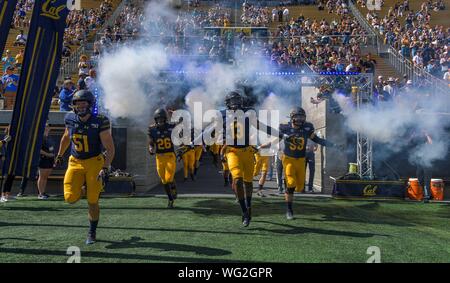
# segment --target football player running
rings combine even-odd
[[[282,139],[284,143],[284,148],[282,158],[281,158],[285,174],[286,182],[286,186],[285,199],[287,207],[286,218],[289,220],[294,219],[293,208],[292,208],[294,192],[300,192],[304,190],[306,169],[305,155],[306,151],[307,140],[310,139],[316,143],[324,146],[335,147],[335,144],[319,137],[315,135],[313,124],[306,121],[306,113],[302,107],[295,107],[290,113],[290,122],[280,125],[279,133],[279,137],[272,141],[260,146],[260,148],[265,148],[270,146],[270,144]]]
[[[255,151],[255,146],[250,144],[251,137],[250,130],[250,126],[259,129],[259,121],[252,121],[249,116],[245,115],[244,119],[237,119],[236,111],[240,110],[245,113],[252,108],[244,107],[244,97],[237,91],[232,91],[225,97],[225,104],[227,109],[221,111],[222,121],[222,126],[216,121],[207,126],[203,133],[209,135],[217,125],[223,129],[224,139],[225,143],[221,150],[222,160],[226,160],[230,172],[232,177],[232,186],[235,190],[242,213],[242,224],[246,227],[250,224],[251,216],[251,206],[253,187],[254,155]],[[275,132],[275,128],[270,130]]]
[[[100,193],[108,177],[112,160],[115,154],[115,149],[111,131],[110,121],[106,116],[100,115],[94,115],[92,112],[95,102],[95,97],[90,91],[84,90],[80,90],[74,94],[72,102],[73,112],[68,113],[65,117],[65,131],[60,142],[60,147],[55,162],[55,167],[62,163],[64,153],[65,153],[70,144],[70,155],[67,170],[64,177],[64,195],[65,201],[71,204],[75,203],[80,199],[83,185],[86,184],[87,190],[87,200],[89,208],[88,216],[90,224],[86,244],[93,244],[96,240],[96,229],[98,224],[100,211],[99,206],[99,199]],[[102,152],[102,145],[106,151],[104,155]]]
[[[176,124],[174,123],[169,123],[168,118],[168,114],[165,109],[159,108],[154,113],[155,124],[150,125],[148,132],[148,150],[151,156],[152,155],[156,154],[156,163],[158,176],[159,176],[164,187],[165,192],[168,197],[168,208],[174,208],[174,201],[177,197],[177,191],[174,179],[176,168],[176,158],[173,141],[172,140],[172,132]]]

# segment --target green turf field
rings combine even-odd
[[[255,198],[252,224],[246,228],[242,227],[239,208],[232,198],[181,197],[176,202],[176,208],[170,211],[166,207],[166,199],[161,197],[101,198],[101,217],[97,234],[97,243],[88,247],[84,243],[88,227],[86,201],[82,200],[76,205],[65,204],[61,198],[53,198],[47,201],[39,201],[33,196],[0,205],[0,262],[66,262],[69,257],[66,253],[68,246],[79,246],[81,250],[81,262],[292,262],[366,262],[369,257],[366,250],[371,246],[378,246],[381,252],[381,262],[450,262],[450,204],[428,204],[405,202],[378,202],[304,198],[297,197],[294,207],[296,219],[291,221],[285,220],[283,198]]]

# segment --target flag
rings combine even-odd
[[[67,7],[67,0],[44,0],[35,2],[25,53],[10,129],[11,141],[7,148],[3,174],[30,177],[34,177],[37,170],[45,125],[47,119],[53,93],[60,67],[63,39],[67,16],[69,11]]]
[[[0,57],[2,53],[3,54],[10,28],[17,2],[17,0],[0,0]]]

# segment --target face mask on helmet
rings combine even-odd
[[[228,108],[231,110],[237,110],[242,108],[243,106],[243,99],[240,97],[234,97],[230,98],[227,104]]]
[[[76,114],[81,117],[85,117],[86,115],[91,114],[91,106],[89,102],[87,101],[81,100],[77,100],[79,101],[75,101],[74,104],[73,108],[75,113]]]
[[[297,114],[297,115],[292,116],[291,120],[294,125],[301,125],[306,122],[306,117],[305,115],[301,115]]]
[[[157,126],[161,126],[165,124],[166,122],[166,118],[162,117],[158,117],[154,119],[156,120],[155,121],[157,125]]]

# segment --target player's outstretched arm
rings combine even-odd
[[[323,145],[321,146],[332,147],[340,148],[342,147],[341,145],[337,145],[332,142],[329,141],[325,139],[323,139],[314,134],[313,132],[310,137],[311,140],[318,144]]]

